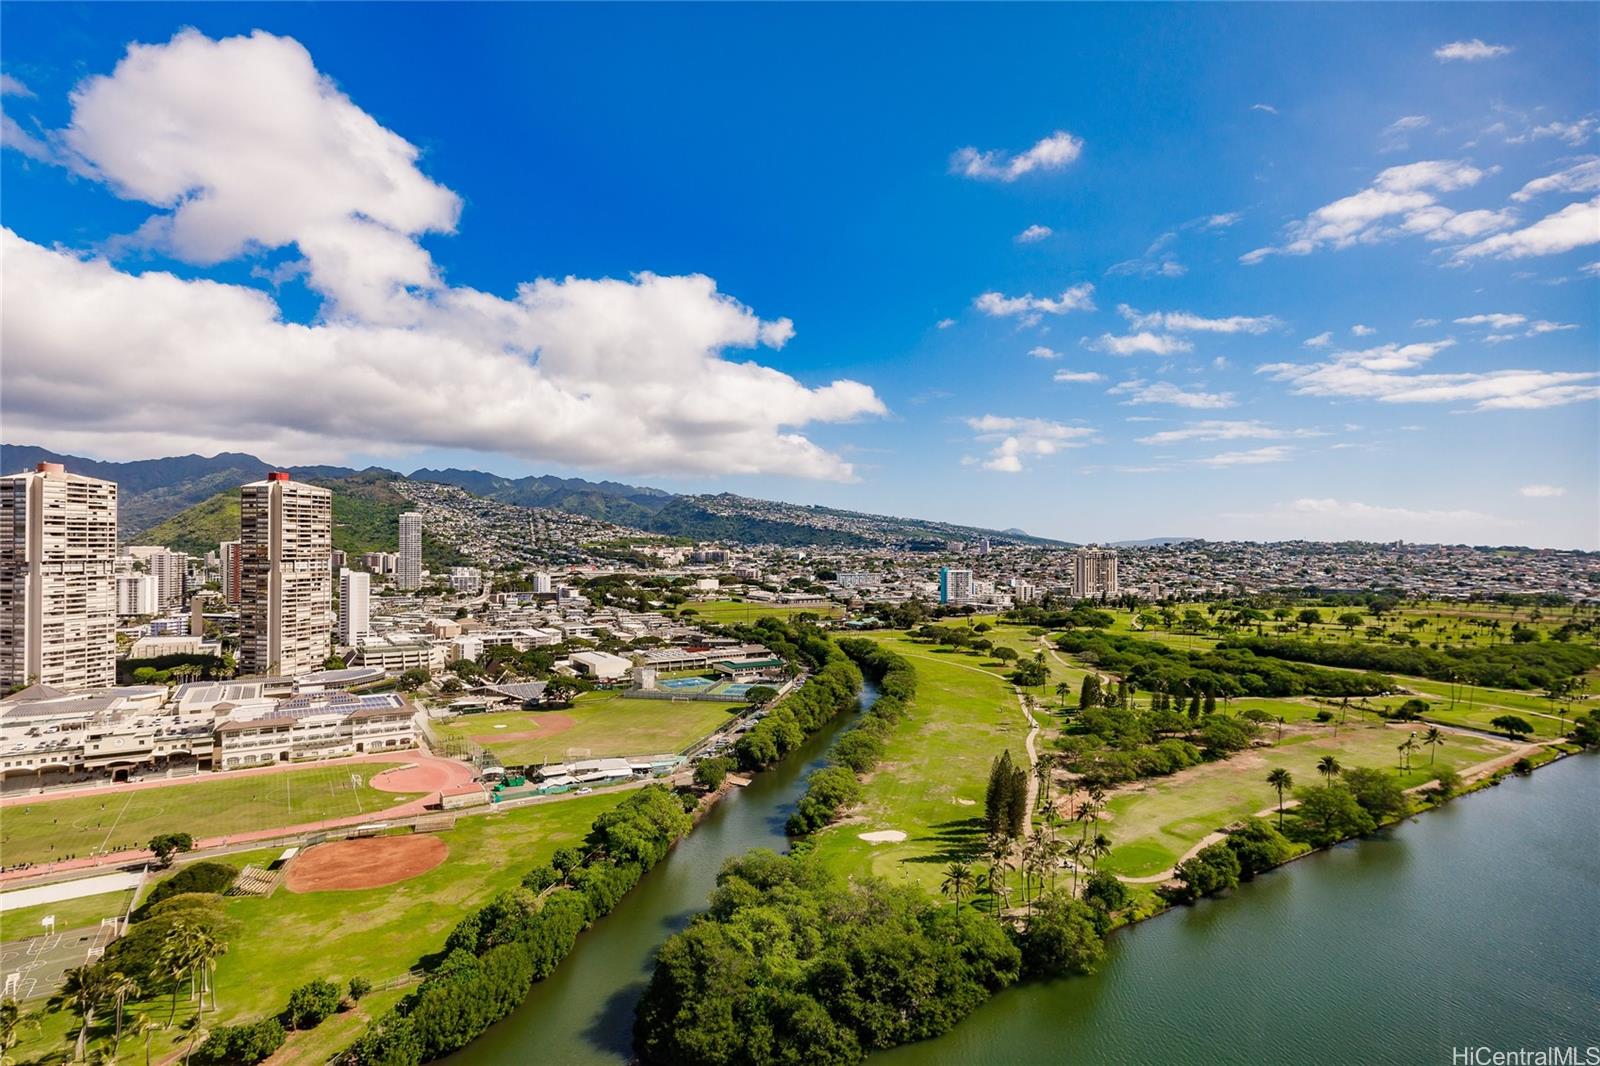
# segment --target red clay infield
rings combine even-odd
[[[397,836],[362,838],[319,844],[292,860],[285,879],[285,888],[296,893],[343,889],[362,889],[385,886],[412,878],[441,864],[447,856],[448,848],[443,840],[430,833]]]
[[[441,762],[425,762],[393,769],[373,776],[369,782],[374,788],[383,791],[401,793],[421,793],[436,792],[460,781],[471,779],[471,770],[463,766]]]
[[[530,716],[530,723],[538,727],[532,730],[516,731],[497,731],[473,736],[473,740],[481,744],[512,740],[527,740],[538,739],[555,735],[572,728],[576,723],[571,716],[546,712],[542,712],[536,716]]]

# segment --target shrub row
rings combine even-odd
[[[735,751],[740,767],[746,770],[758,770],[773,765],[800,744],[823,724],[856,703],[862,682],[861,672],[851,660],[832,643],[827,642],[823,663],[806,683],[765,714],[737,743]]]
[[[547,977],[568,954],[581,931],[612,908],[692,825],[683,802],[666,787],[652,784],[596,818],[586,842],[586,856],[564,848],[549,863],[529,871],[520,887],[503,893],[458,923],[422,985],[379,1019],[342,1057],[351,1066],[415,1066],[463,1047],[521,1003],[534,982]]]
[[[1267,637],[1239,637],[1223,641],[1217,648],[1239,649],[1264,657],[1294,662],[1383,671],[1440,680],[1469,680],[1489,687],[1525,690],[1546,687],[1600,666],[1600,650],[1587,646],[1558,642],[1444,648],[1436,650],[1340,642],[1319,642]]]
[[[1218,697],[1319,695],[1336,697],[1377,695],[1393,690],[1393,681],[1379,674],[1362,674],[1321,669],[1281,657],[1253,653],[1254,639],[1222,642],[1213,650],[1188,651],[1153,641],[1123,635],[1093,631],[1071,631],[1056,639],[1060,649],[1089,661],[1144,691],[1182,695],[1201,693]]]
[[[791,835],[808,834],[830,823],[840,811],[859,802],[862,794],[858,775],[870,771],[883,757],[888,729],[907,715],[908,706],[916,691],[916,675],[908,659],[872,641],[856,638],[838,641],[838,649],[853,662],[863,676],[871,678],[879,689],[879,697],[833,748],[828,764],[809,776],[807,788],[787,822],[786,831]]]

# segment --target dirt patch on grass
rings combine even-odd
[[[554,736],[571,729],[577,722],[569,715],[550,713],[542,713],[535,717],[530,717],[530,723],[536,725],[536,729],[512,732],[499,732],[475,735],[472,739],[481,744],[509,741],[534,740]]]
[[[285,888],[296,893],[348,889],[362,889],[385,886],[415,877],[441,864],[448,855],[448,847],[440,837],[429,833],[397,836],[362,838],[320,844],[301,854],[291,864],[285,879]]]

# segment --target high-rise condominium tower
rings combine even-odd
[[[403,590],[413,590],[421,587],[421,556],[422,514],[415,512],[404,512],[399,517],[399,542],[398,563],[396,569],[396,585]]]
[[[340,570],[339,585],[339,642],[344,645],[355,646],[360,644],[370,628],[370,575],[364,571],[355,571],[345,568]]]
[[[267,479],[241,487],[241,622],[240,667],[245,674],[295,676],[320,669],[330,648],[332,496],[330,490],[290,480],[288,473],[274,472]]]
[[[1079,550],[1074,557],[1075,571],[1074,593],[1079,598],[1111,597],[1118,595],[1117,555],[1114,550],[1091,548]]]
[[[224,600],[230,605],[236,606],[240,603],[242,570],[241,546],[240,541],[223,541],[219,545],[219,555],[221,566],[221,583]]]
[[[0,478],[0,692],[11,691],[36,682],[64,689],[110,686],[115,683],[117,484],[66,472],[60,464],[40,463],[35,471]]]
[[[185,600],[187,568],[189,558],[187,554],[168,550],[157,550],[145,557],[150,573],[158,579],[158,596],[162,610],[182,605]]]

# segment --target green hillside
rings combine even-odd
[[[346,478],[310,479],[312,483],[329,488],[333,494],[333,547],[354,555],[372,551],[396,551],[399,515],[412,505],[390,486],[388,474],[355,474]],[[214,496],[183,511],[138,536],[140,543],[160,545],[198,555],[217,550],[218,543],[239,538],[240,512],[238,493],[235,489]],[[468,560],[451,546],[425,533],[423,540],[424,565],[436,571],[447,566],[465,564]]]
[[[138,536],[138,543],[159,545],[194,555],[200,555],[217,550],[220,542],[239,539],[240,523],[240,508],[238,491],[221,492],[169,518]]]

